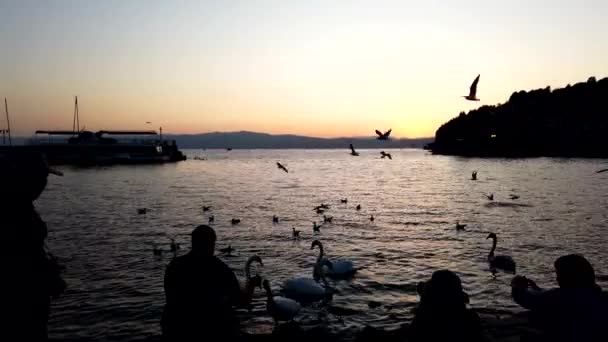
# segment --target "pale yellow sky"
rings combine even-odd
[[[272,133],[289,133],[322,136],[372,136],[374,128],[392,129],[397,137],[433,136],[439,125],[460,113],[484,104],[504,103],[514,90],[562,86],[586,80],[589,76],[608,77],[608,4],[604,1],[485,1],[477,0],[459,1],[457,5],[444,1],[332,1],[253,1],[215,2],[182,1],[177,3],[150,1],[14,1],[2,2],[0,13],[0,36],[2,55],[0,62],[0,96],[8,98],[14,135],[31,135],[35,129],[71,129],[74,94],[79,96],[80,122],[88,129],[150,129],[147,120],[171,133],[248,130]],[[462,98],[476,74],[480,73],[479,103],[467,102]]]

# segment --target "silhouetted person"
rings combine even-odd
[[[44,155],[20,151],[20,153],[11,153],[0,158],[0,188],[2,192],[0,196],[0,232],[3,242],[0,254],[2,277],[3,300],[0,306],[0,340],[43,341],[47,339],[47,324],[50,311],[50,298],[59,296],[66,287],[60,275],[60,269],[55,260],[46,250],[45,241],[47,234],[47,227],[36,211],[33,203],[45,189],[49,172],[60,174],[59,172],[49,168]]]
[[[475,312],[467,308],[468,296],[463,290],[460,279],[456,274],[448,270],[441,270],[433,273],[431,280],[418,284],[418,292],[420,296],[420,303],[415,313],[415,317],[409,329],[409,341],[482,341],[481,328],[481,320]]]
[[[212,227],[202,225],[193,230],[191,237],[192,249],[188,254],[178,257],[171,261],[166,270],[164,282],[166,301],[162,322],[163,335],[167,340],[180,341],[200,340],[205,341],[219,341],[230,340],[238,335],[237,321],[233,307],[243,302],[239,282],[230,268],[214,255],[216,235]]]
[[[515,301],[524,308],[531,310],[533,320],[543,332],[545,340],[556,341],[608,341],[608,297],[596,283],[594,270],[590,263],[583,257],[579,255],[566,255],[557,259],[554,264],[559,288],[543,290],[536,285],[534,281],[522,276],[516,276],[512,281],[512,295]]]

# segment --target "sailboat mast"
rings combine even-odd
[[[73,121],[73,131],[74,133],[78,133],[80,130],[79,122],[79,118],[78,105],[77,96],[75,96],[75,103]]]
[[[5,99],[5,110],[7,122],[7,127],[9,139],[9,145],[12,146],[11,132],[10,125],[9,113],[8,110],[7,100],[5,97],[4,101]]]

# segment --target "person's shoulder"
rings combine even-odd
[[[191,262],[189,254],[179,256],[172,259],[167,266],[167,270],[173,271],[184,268],[188,267]]]
[[[212,264],[215,268],[220,269],[226,271],[226,270],[230,270],[231,271],[230,267],[223,261],[219,258],[217,256],[213,256],[212,260]]]

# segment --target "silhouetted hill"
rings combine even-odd
[[[176,139],[180,148],[207,148],[212,149],[219,148],[223,149],[228,147],[236,149],[291,149],[302,148],[313,149],[336,148],[348,148],[349,144],[353,143],[356,148],[420,148],[432,141],[432,138],[408,139],[394,139],[387,141],[381,141],[371,138],[320,138],[292,135],[275,135],[260,133],[242,131],[240,132],[221,132],[187,135],[167,135],[166,137],[170,139]]]
[[[575,157],[608,157],[608,77],[598,81],[592,76],[588,81],[552,91],[549,87],[542,89],[515,92],[505,104],[494,106],[483,106],[467,113],[461,112],[459,116],[442,125],[436,132],[435,141],[428,147],[436,154],[472,156],[517,157],[544,156]]]

